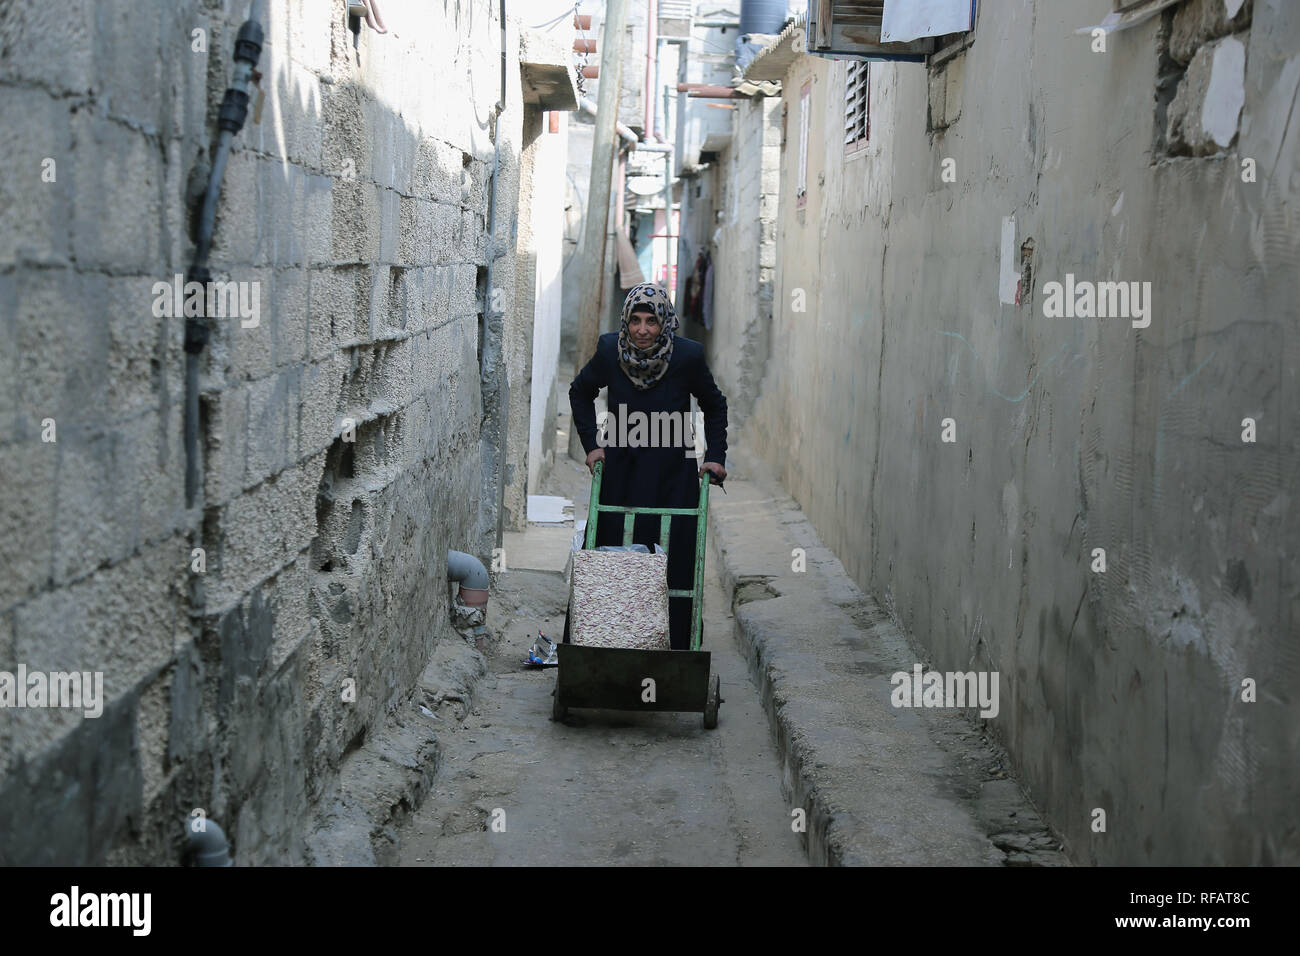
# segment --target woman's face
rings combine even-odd
[[[652,310],[634,310],[631,314],[629,320],[629,335],[634,346],[639,349],[649,348],[657,338],[662,330],[662,324]]]

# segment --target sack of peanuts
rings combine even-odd
[[[642,553],[625,551],[581,550],[572,554],[572,575],[570,597],[570,638],[572,643],[589,646],[659,650],[670,650],[666,552]]]

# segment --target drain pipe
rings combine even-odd
[[[482,562],[472,555],[461,551],[448,550],[447,579],[460,583],[458,595],[463,603],[469,606],[486,608],[488,599],[490,578]]]
[[[628,127],[620,122],[616,122],[616,131],[619,136],[630,145],[636,145],[639,141],[637,135]],[[578,101],[580,109],[593,117],[597,115],[597,104],[587,97],[580,97]]]
[[[646,50],[643,134],[642,138],[647,141],[651,140],[655,125],[658,74],[657,65],[657,33],[658,19],[657,0],[647,0],[647,17]]]
[[[221,828],[213,820],[203,819],[201,829],[195,829],[195,819],[185,819],[187,854],[197,867],[233,867],[233,862],[229,854],[229,844]]]
[[[248,92],[264,41],[263,28],[254,15],[256,8],[255,2],[248,18],[239,29],[234,48],[231,84],[226,90],[218,115],[219,136],[201,212],[195,254],[186,278],[187,288],[190,282],[200,283],[205,291],[211,278],[208,262],[213,235],[217,203],[232,141],[245,123],[249,97]],[[198,445],[199,441],[199,384],[200,356],[210,338],[211,330],[209,316],[186,317],[184,340],[186,359],[184,442],[186,457],[185,489],[187,509],[194,507],[199,483]]]
[[[494,334],[492,320],[495,314],[491,312],[493,267],[498,254],[495,230],[501,138],[500,119],[506,107],[507,85],[507,37],[506,0],[500,0],[500,96],[494,108],[494,162],[489,184],[488,245],[483,309],[484,321],[484,345],[480,369],[481,383],[485,384],[489,370],[496,370],[496,407],[494,414],[496,433],[493,437],[495,446],[495,475],[484,476],[495,480],[497,510],[494,545],[499,548],[503,542],[506,427],[505,417],[508,411],[508,382],[501,358],[504,342],[504,315],[500,316],[501,328]]]

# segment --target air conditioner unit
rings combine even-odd
[[[882,36],[886,5],[913,3],[917,0],[808,0],[806,47],[807,53],[818,56],[904,62],[924,62],[926,56],[934,52],[936,42],[934,36],[922,36],[906,42],[884,42]],[[969,3],[969,26],[974,24],[975,0],[937,0],[961,8],[963,17]]]

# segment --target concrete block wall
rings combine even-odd
[[[261,319],[254,328],[223,318],[201,360],[202,491],[193,510],[184,501],[182,319],[155,316],[153,286],[185,271],[192,254],[192,201],[202,189],[235,34],[248,4],[205,0],[42,4],[29,0],[0,8],[0,127],[0,442],[0,671],[102,670],[106,702],[102,718],[58,709],[0,710],[0,861],[7,863],[178,863],[184,820],[198,807],[227,830],[238,864],[308,862],[313,814],[347,756],[414,687],[437,642],[451,639],[445,553],[452,547],[487,559],[496,500],[482,501],[482,389],[478,349],[492,144],[490,114],[499,94],[499,20],[490,0],[406,7],[389,18],[390,33],[350,32],[343,0],[268,3],[261,86],[230,158],[222,190],[212,262],[214,278],[257,283]],[[517,199],[521,108],[518,69],[508,71],[497,216],[508,225]],[[494,277],[508,323],[513,323],[513,245],[499,242]],[[41,441],[46,418],[56,422],[55,442]],[[507,43],[518,51],[518,26],[510,22]]]
[[[927,127],[930,83],[925,64],[871,64],[871,155],[845,161],[843,143],[844,63],[800,57],[784,79],[790,131],[799,130],[799,88],[813,80],[807,209],[794,205],[799,137],[791,132],[783,158],[773,355],[746,439],[770,462],[857,582],[880,601],[938,670],[997,670],[1002,711],[986,725],[1006,744],[1031,792],[1078,861],[1111,864],[1271,864],[1300,862],[1297,811],[1297,602],[1300,442],[1290,420],[1297,405],[1297,197],[1300,157],[1291,110],[1300,63],[1300,10],[1282,0],[1248,0],[1236,20],[1191,29],[1196,2],[1109,37],[1105,53],[1073,31],[1109,13],[1109,0],[1035,6],[1032,12],[981,3],[973,45],[962,55],[960,108],[943,131]],[[1200,48],[1235,38],[1245,46],[1244,67],[1223,73],[1219,111],[1238,94],[1244,105],[1227,140],[1183,156],[1164,135],[1184,105],[1184,128],[1207,101],[1188,87]],[[1070,274],[1078,280],[1151,282],[1151,324],[1137,329],[1129,317],[1047,317],[1044,288]],[[1013,254],[1003,262],[1002,223],[1014,216]],[[807,311],[791,310],[795,288],[806,290]],[[1243,442],[1244,418],[1256,421],[1256,442]],[[1107,812],[1105,832],[1093,830],[1096,808]],[[1096,548],[1105,549],[1106,571],[1094,571]],[[1243,699],[1244,680],[1255,681],[1254,703]],[[1003,301],[1001,277],[1009,272],[1013,294]],[[945,418],[955,425],[954,442],[943,441]]]

